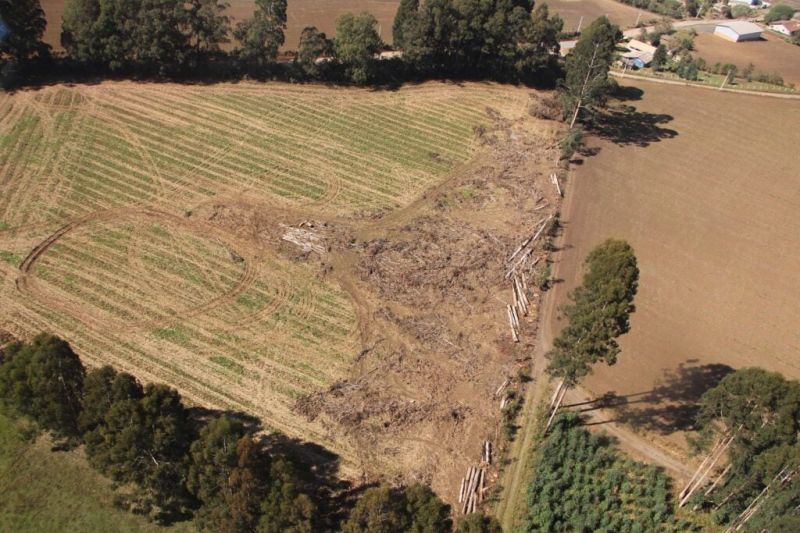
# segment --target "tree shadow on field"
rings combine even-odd
[[[641,101],[644,93],[642,89],[632,86],[624,86],[620,85],[615,88],[611,94],[611,97],[616,100],[621,102],[628,101]]]
[[[616,415],[614,421],[630,425],[637,429],[641,429],[666,435],[679,431],[693,430],[699,409],[699,402],[705,392],[715,386],[734,369],[724,364],[709,364],[694,366],[697,360],[688,360],[674,369],[665,370],[655,387],[649,391],[625,395],[618,395],[612,391],[595,400],[572,405],[572,407],[580,407],[579,412],[583,413],[599,409],[614,409]]]
[[[598,137],[609,141],[620,146],[633,146],[646,147],[655,142],[676,137],[679,132],[662,126],[674,120],[671,115],[663,114],[657,114],[639,111],[635,107],[627,105],[617,105],[596,113],[587,127],[590,132]]]

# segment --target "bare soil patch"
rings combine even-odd
[[[796,303],[800,297],[797,267],[800,262],[800,192],[794,160],[800,133],[787,117],[800,114],[799,102],[640,82],[626,90],[628,111],[643,130],[622,135],[613,128],[601,129],[604,139],[595,139],[581,167],[575,172],[565,215],[565,249],[561,252],[557,273],[565,281],[556,287],[560,301],[580,281],[582,260],[593,246],[609,237],[629,239],[638,254],[642,276],[630,333],[621,339],[622,353],[615,367],[598,366],[585,385],[603,405],[614,407],[617,419],[674,447],[684,444],[683,432],[691,430],[697,399],[732,368],[759,366],[800,378],[800,316]],[[596,409],[598,405],[584,405],[578,408]]]
[[[769,72],[776,72],[781,75],[786,83],[800,84],[800,46],[793,45],[776,36],[764,32],[765,39],[754,41],[735,43],[727,41],[712,34],[704,33],[699,34],[694,40],[697,57],[703,57],[710,66],[716,63],[734,63],[741,72],[750,62],[754,65],[756,71]]]

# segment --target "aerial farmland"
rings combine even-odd
[[[613,0],[557,1],[545,8],[527,0],[222,1],[218,0],[0,0],[0,491],[0,530],[137,530],[271,532],[726,531],[791,531],[800,526],[800,277],[800,193],[795,152],[800,142],[795,39],[770,33],[763,21],[727,23],[752,29],[739,43],[712,34],[719,21],[711,7],[656,0],[647,6],[675,20]],[[695,6],[704,13],[679,21]]]

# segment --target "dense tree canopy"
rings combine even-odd
[[[64,64],[71,69],[78,66],[91,72],[112,72],[149,76],[282,76],[354,82],[360,84],[394,82],[407,77],[448,76],[553,82],[558,74],[558,36],[564,23],[543,4],[533,11],[533,1],[522,0],[401,0],[394,25],[395,45],[403,50],[403,59],[382,62],[376,57],[384,45],[379,35],[377,21],[369,14],[346,14],[337,21],[336,38],[331,42],[315,28],[305,28],[298,46],[297,60],[292,66],[276,63],[278,52],[282,48],[287,20],[287,0],[256,0],[253,15],[232,28],[225,9],[230,2],[223,0],[67,0],[62,27],[62,43],[71,62]],[[222,48],[232,38],[237,42],[232,53]]]
[[[393,24],[393,45],[397,48],[404,49],[404,37],[405,29],[408,24],[413,23],[418,13],[420,2],[419,0],[401,0]]]
[[[230,3],[217,0],[189,0],[188,5],[187,23],[190,45],[199,58],[220,50],[220,45],[230,42],[231,25],[230,19],[225,13]]]
[[[699,441],[703,448],[711,448],[719,438],[733,437],[727,455],[730,466],[729,473],[716,490],[707,495],[701,493],[696,496],[700,502],[713,509],[715,517],[720,523],[730,523],[769,485],[770,489],[748,528],[755,528],[758,524],[779,523],[784,519],[800,521],[800,513],[796,507],[800,500],[797,481],[800,477],[800,382],[787,380],[779,374],[756,368],[745,368],[726,376],[718,385],[705,393],[701,400],[698,422],[703,438]],[[797,471],[790,483],[772,482],[784,468]]]
[[[252,68],[262,68],[277,57],[278,51],[285,41],[284,33],[287,20],[287,0],[255,0],[256,9],[252,18],[238,24],[235,31],[235,37],[240,42],[239,55]]]
[[[368,13],[363,13],[359,15],[346,14],[341,16],[336,23],[336,36],[334,40],[334,48],[337,59],[344,64],[347,78],[355,83],[362,84],[367,83],[373,75],[375,64],[374,56],[379,52],[383,44],[377,30],[378,23],[374,16]]]
[[[8,32],[4,39],[0,39],[0,60],[8,58],[16,62],[23,62],[30,58],[47,52],[48,48],[43,44],[42,39],[46,26],[46,21],[39,0],[0,0],[0,19],[4,22]]]
[[[115,403],[130,399],[137,400],[143,396],[143,388],[134,377],[126,373],[117,373],[111,366],[103,366],[88,373],[84,381],[83,392],[79,422],[81,433],[85,433],[93,430],[103,423],[108,412]]]
[[[42,427],[51,431],[59,437],[75,437],[79,435],[78,422],[81,409],[81,397],[85,372],[79,359],[67,342],[51,335],[41,334],[30,343],[13,350],[0,367],[0,398],[12,408],[35,419]]]
[[[190,40],[185,28],[192,25],[203,26],[190,18],[191,13],[206,15],[207,11],[187,9],[187,4],[181,0],[142,0],[135,2],[124,0],[71,0],[66,6],[63,20],[61,41],[70,56],[80,62],[90,65],[115,70],[134,69],[138,72],[163,75],[177,72],[185,63],[189,55]]]
[[[471,513],[459,521],[456,528],[457,533],[502,533],[502,528],[494,517],[488,517],[480,513]]]
[[[188,474],[187,487],[191,493],[201,501],[210,502],[217,500],[220,492],[226,485],[233,469],[237,464],[237,447],[239,440],[245,435],[245,429],[241,423],[226,416],[221,416],[212,420],[201,429],[198,439],[192,443],[190,450],[191,464]]]
[[[620,350],[615,338],[629,331],[629,315],[634,309],[633,300],[637,291],[639,271],[633,250],[627,242],[619,240],[608,240],[596,247],[586,258],[585,265],[587,270],[582,283],[570,296],[571,303],[563,310],[569,322],[556,339],[549,355],[551,361],[548,371],[553,375],[564,379],[566,385],[571,386],[590,373],[592,365],[601,362],[613,365]]]
[[[547,9],[539,10],[531,16],[531,3],[521,0],[428,0],[412,15],[401,11],[402,43],[406,61],[422,72],[450,73],[467,76],[488,76],[498,78],[517,77],[524,74],[520,69],[540,67],[551,62],[550,53],[558,49],[557,34],[563,24],[559,17],[550,18]]]
[[[102,423],[85,435],[86,451],[90,464],[116,481],[137,484],[142,490],[142,500],[157,508],[157,512],[169,514],[181,511],[186,501],[184,486],[187,473],[189,446],[193,438],[193,427],[178,392],[166,385],[147,385],[141,398],[118,401],[111,406]]]
[[[424,533],[451,532],[452,523],[449,517],[449,509],[427,486],[414,485],[405,489],[393,489],[387,486],[378,487],[367,490],[353,509],[348,520],[344,523],[342,529],[344,533],[399,533],[403,532]]]
[[[301,33],[296,60],[303,70],[306,75],[313,78],[321,74],[322,69],[318,61],[320,58],[329,59],[333,53],[333,45],[332,41],[328,39],[325,33],[312,26],[304,28]]]

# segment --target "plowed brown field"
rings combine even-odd
[[[795,154],[800,143],[800,128],[787,117],[800,116],[800,101],[721,93],[641,82],[642,100],[625,103],[636,107],[625,129],[608,128],[606,139],[592,141],[599,154],[588,157],[573,178],[565,216],[566,232],[557,274],[566,280],[556,288],[561,299],[581,278],[580,263],[592,247],[609,236],[630,240],[640,261],[641,279],[631,333],[622,338],[620,360],[615,367],[598,366],[585,385],[597,396],[613,393],[624,406],[617,410],[620,420],[679,442],[681,431],[690,428],[695,400],[732,367],[759,366],[800,378],[800,175]]]
[[[793,45],[774,35],[764,33],[765,39],[747,42],[734,43],[707,33],[701,33],[695,39],[696,55],[705,59],[710,66],[716,63],[734,63],[741,71],[751,62],[757,71],[772,73],[776,72],[782,76],[787,84],[792,83],[800,85],[800,46]]]

